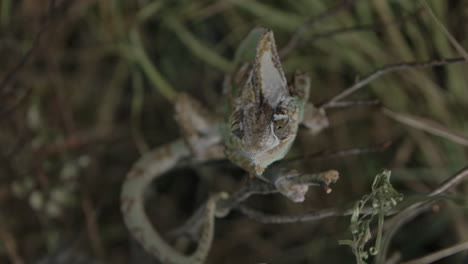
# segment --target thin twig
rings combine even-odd
[[[39,46],[42,37],[47,30],[50,22],[56,10],[64,6],[70,0],[61,2],[59,7],[55,5],[56,0],[50,0],[49,8],[45,17],[43,24],[39,30],[36,34],[34,38],[31,46],[28,50],[22,57],[19,61],[5,76],[0,83],[0,91],[4,90],[7,85],[13,80],[16,75],[21,69],[28,61],[31,57],[36,48]],[[0,112],[0,120],[4,119],[5,117],[10,115],[19,105],[24,102],[31,92],[32,88],[28,88],[21,98],[16,101],[13,105]]]
[[[102,142],[106,142],[123,136],[124,134],[120,128],[119,130],[116,126],[111,128],[100,129],[94,129],[82,131],[79,131],[69,136],[62,140],[62,141],[41,147],[37,152],[38,159],[42,158],[59,153],[76,149],[93,144],[98,144]]]
[[[0,83],[0,91],[4,89],[13,79],[16,74],[26,63],[30,58],[34,50],[36,49],[40,42],[40,40],[42,36],[45,32],[49,23],[50,18],[52,14],[55,9],[55,0],[51,0],[49,6],[48,13],[46,16],[44,23],[37,33],[36,34],[31,45],[31,46],[14,67],[8,72]]]
[[[380,264],[384,264],[385,260],[390,244],[391,239],[402,226],[410,221],[422,213],[430,209],[431,205],[436,202],[440,198],[443,193],[456,186],[468,177],[468,166],[461,170],[450,177],[442,183],[435,189],[427,195],[428,199],[420,202],[416,202],[402,211],[391,220],[393,223],[391,226],[386,232],[382,241],[381,251],[376,257],[375,263]]]
[[[19,255],[16,241],[12,233],[5,229],[4,227],[0,226],[0,240],[2,241],[3,245],[4,248],[12,264],[24,264],[24,262],[23,258]]]
[[[445,192],[449,189],[455,187],[468,177],[468,166],[467,166],[443,182],[439,187],[432,191],[429,195],[429,197],[433,197],[437,195],[439,195]]]
[[[83,194],[82,199],[82,207],[86,220],[86,225],[88,237],[90,241],[91,246],[96,256],[102,259],[106,256],[105,251],[100,234],[100,233],[96,210],[91,200],[87,195],[88,194]]]
[[[220,201],[217,207],[217,213],[218,217],[224,216],[228,213],[234,208],[235,208],[242,202],[251,196],[259,194],[264,195],[273,193],[277,193],[278,191],[273,183],[269,183],[258,179],[251,179],[248,184],[239,190],[230,197],[228,199]],[[332,176],[334,171],[325,171],[325,172],[314,174],[300,174],[297,176],[290,178],[291,183],[298,184],[304,184],[309,186],[318,185],[323,187],[328,194],[331,190],[329,185],[335,182],[338,179]],[[266,176],[266,178],[278,178],[278,176],[270,176]],[[266,172],[267,175],[271,170]]]
[[[425,0],[420,0],[421,4],[424,6],[431,16],[436,23],[438,27],[442,30],[444,34],[452,45],[453,45],[460,55],[465,58],[466,61],[468,61],[468,54],[466,51],[460,44],[447,29],[440,20],[439,20]]]
[[[431,67],[442,66],[450,64],[463,63],[468,62],[463,58],[452,58],[450,59],[434,60],[423,62],[407,62],[387,65],[374,71],[366,76],[361,80],[334,97],[320,107],[325,108],[323,109],[329,108],[339,101],[350,95],[366,85],[372,81],[385,74],[390,73],[396,71],[415,68],[424,68]]]
[[[401,264],[427,264],[432,263],[441,259],[455,254],[465,250],[468,250],[468,241],[467,241],[452,246],[439,251],[437,251],[417,259],[410,260],[410,261],[404,262]]]
[[[311,30],[311,29],[316,23],[334,15],[340,11],[345,9],[349,7],[354,4],[358,0],[343,0],[342,2],[333,7],[314,17],[309,20],[300,27],[293,35],[285,46],[279,51],[279,55],[281,58],[285,57],[288,53],[296,47],[302,35]]]
[[[360,155],[368,153],[381,152],[385,151],[389,147],[390,147],[392,143],[391,139],[377,145],[363,148],[353,148],[335,151],[333,152],[322,152],[303,155],[287,159],[285,159],[280,163],[289,163],[302,160],[317,159],[328,159],[354,155]]]
[[[300,215],[291,215],[293,216],[267,214],[250,208],[244,205],[241,205],[236,208],[242,213],[251,218],[261,223],[278,224],[297,223],[301,222],[314,221],[323,219],[335,216],[345,216],[352,215],[353,211],[353,208],[347,209],[338,209],[332,208],[304,214]]]
[[[278,192],[275,185],[256,178],[249,180],[249,183],[233,194],[227,199],[219,200],[216,207],[216,217],[225,217],[233,208],[244,207],[239,204],[253,195],[264,195]],[[183,235],[187,236],[192,240],[196,241],[203,224],[203,207],[200,207],[183,226],[171,231],[168,236],[172,239],[175,239]],[[317,185],[323,186],[327,193],[330,191],[329,185],[337,180],[329,177],[329,171],[316,174],[304,174],[291,178],[290,177],[291,182],[298,184]]]
[[[345,216],[352,215],[354,208],[344,209],[336,209],[334,208],[326,209],[301,215],[295,215],[291,216],[285,215],[279,215],[267,214],[250,208],[244,205],[239,205],[236,209],[254,220],[264,223],[282,224],[291,223],[314,221],[336,216]],[[432,192],[427,195],[429,199],[444,192],[450,188],[455,186],[458,184],[468,176],[468,167],[467,167],[448,179]],[[420,202],[414,204],[402,211],[399,215],[406,211],[411,213],[410,217],[411,219],[427,209],[436,199],[431,199],[427,205],[427,200]],[[366,207],[361,210],[362,215],[371,212],[372,207]],[[395,214],[397,211],[392,211],[388,214]]]
[[[364,105],[367,106],[377,106],[381,104],[381,101],[379,100],[355,100],[351,101],[342,101],[336,102],[328,106],[328,109],[333,108],[344,108],[358,106]]]
[[[384,107],[383,112],[389,117],[397,121],[414,128],[422,130],[431,134],[443,137],[458,144],[468,147],[468,137],[464,135],[460,132],[454,131],[445,127],[441,124],[434,121],[414,116],[408,114],[396,113]]]
[[[322,39],[329,38],[350,33],[353,33],[369,31],[378,31],[386,27],[394,25],[401,25],[409,20],[414,18],[420,16],[423,10],[424,9],[417,9],[417,10],[407,15],[390,22],[385,22],[370,24],[347,27],[320,33],[315,33],[309,37],[304,40],[311,42],[316,41]]]
[[[311,42],[326,38],[334,37],[334,36],[352,33],[368,31],[376,31],[380,30],[385,27],[392,25],[401,25],[409,20],[419,16],[424,9],[420,8],[406,16],[400,17],[394,21],[388,22],[378,23],[342,28],[326,32],[312,34],[310,37],[305,38],[306,41]],[[296,31],[294,35],[290,38],[289,42],[283,47],[279,53],[281,58],[283,58],[291,52],[299,43],[300,39],[305,33],[311,29],[314,24],[324,19],[333,15],[339,11],[343,8],[345,8],[354,3],[350,3],[345,3],[337,6],[313,18],[307,22],[300,28]]]

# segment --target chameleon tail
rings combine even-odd
[[[181,159],[189,157],[191,154],[189,149],[182,139],[160,147],[146,154],[136,163],[128,174],[123,186],[121,194],[121,208],[124,218],[126,224],[132,234],[147,251],[150,252],[163,263],[184,264],[195,264],[202,263],[207,255],[212,243],[214,230],[214,218],[216,201],[226,195],[224,193],[212,196],[206,204],[204,218],[204,226],[202,232],[201,237],[196,250],[190,255],[184,255],[177,251],[164,241],[160,233],[154,229],[144,210],[144,195],[146,187],[155,179],[162,175],[174,167]]]

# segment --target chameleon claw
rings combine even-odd
[[[326,185],[328,186],[328,184],[335,183],[339,178],[339,172],[335,170],[329,170],[323,173],[323,179]]]
[[[339,172],[335,170],[330,170],[323,173],[323,184],[322,184],[326,193],[326,194],[330,194],[332,191],[332,189],[329,185],[336,182],[339,178]]]
[[[280,193],[288,198],[292,201],[297,203],[301,203],[305,200],[305,196],[308,190],[309,190],[309,186],[306,184],[299,184],[292,182],[289,178],[285,177],[281,177],[276,180],[274,184],[276,188]]]

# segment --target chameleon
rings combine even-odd
[[[197,247],[190,255],[185,255],[172,248],[153,227],[144,210],[145,191],[152,181],[176,167],[184,161],[200,162],[227,157],[231,161],[248,172],[251,177],[257,177],[274,185],[280,193],[295,202],[302,202],[308,189],[307,184],[294,184],[275,170],[269,174],[267,168],[274,162],[284,158],[294,142],[300,123],[312,130],[320,130],[328,125],[325,113],[308,102],[310,83],[309,77],[304,73],[296,72],[291,85],[288,85],[278,54],[272,30],[263,28],[255,28],[240,45],[234,57],[234,64],[239,66],[236,71],[226,75],[223,92],[226,103],[221,111],[225,116],[225,120],[212,113],[188,94],[180,93],[175,100],[176,120],[181,128],[182,138],[159,147],[145,154],[136,162],[127,175],[121,191],[121,208],[126,226],[140,244],[163,263],[185,264],[192,263],[203,263],[207,255],[212,241],[217,202],[228,197],[227,193],[223,192],[212,195],[204,205],[204,224]]]

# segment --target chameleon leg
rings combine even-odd
[[[274,165],[266,171],[269,180],[275,187],[277,191],[294,202],[302,202],[305,200],[305,196],[310,186],[317,185],[324,187],[327,193],[331,192],[330,184],[336,182],[339,178],[339,173],[335,170],[331,170],[320,173],[316,173],[312,174],[304,173],[294,169],[290,169]]]
[[[200,160],[218,159],[224,157],[223,153],[224,149],[219,143],[222,141],[219,128],[220,119],[210,111],[204,107],[201,103],[186,93],[180,93],[176,98],[175,103],[176,119],[180,127],[182,136],[192,152],[195,159]],[[218,144],[220,146],[213,147]]]
[[[304,111],[304,117],[302,123],[312,134],[317,134],[329,126],[329,122],[324,109],[315,107],[312,103],[308,102],[305,106]]]
[[[290,88],[291,94],[297,97],[300,102],[302,106],[300,115],[301,125],[305,126],[312,134],[316,134],[324,129],[329,126],[329,122],[324,109],[315,107],[312,103],[308,102],[310,92],[310,88],[311,84],[310,78],[307,74],[303,72],[297,71],[294,76],[293,80],[293,84]]]

